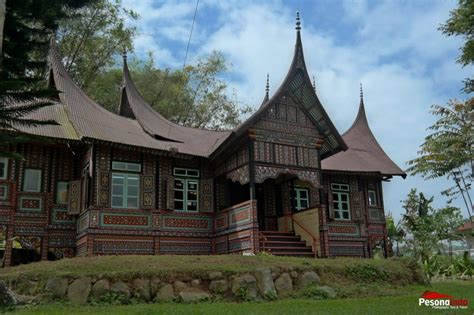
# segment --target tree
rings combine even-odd
[[[474,2],[471,0],[459,0],[459,4],[457,8],[450,12],[450,17],[439,29],[448,36],[461,36],[465,39],[465,43],[461,48],[461,54],[457,60],[463,67],[474,64],[474,18],[473,20],[474,12]],[[474,78],[467,78],[465,81],[465,85],[464,92],[469,93],[474,92]]]
[[[135,84],[143,97],[151,106],[165,117],[176,123],[197,128],[218,129],[226,129],[234,127],[239,124],[241,115],[249,113],[251,109],[247,106],[242,107],[238,106],[238,102],[227,95],[227,84],[218,77],[228,70],[225,60],[221,53],[215,51],[210,54],[199,59],[196,64],[190,65],[181,70],[161,69],[156,67],[151,53],[144,62],[134,60],[128,64]],[[111,69],[98,76],[95,85],[95,89],[91,91],[91,97],[111,111],[116,111],[119,100],[122,77],[122,69]]]
[[[432,204],[434,198],[426,198],[422,192],[418,193],[416,189],[411,189],[406,200],[402,203],[405,210],[401,223],[408,237],[405,240],[406,245],[415,258],[420,259],[424,264],[435,251],[440,251],[442,241],[448,241],[448,243],[459,238],[457,234],[457,229],[463,222],[459,209],[454,207],[448,206],[441,209],[433,209]]]
[[[396,244],[396,256],[400,256],[399,246],[399,242],[400,242],[404,239],[405,233],[399,221],[396,225],[394,219],[391,213],[389,213],[386,217],[387,236],[391,244],[397,243]]]
[[[133,50],[132,40],[136,33],[136,28],[124,25],[126,19],[136,20],[138,16],[134,11],[122,8],[120,1],[99,0],[78,9],[70,8],[68,18],[60,20],[57,34],[58,48],[64,60],[66,69],[78,85],[88,93],[95,89],[95,84],[97,76],[107,69],[115,65],[117,56],[125,50],[129,51]]]
[[[78,8],[86,4],[90,0],[60,0],[56,1],[40,0],[33,1],[7,1],[3,37],[0,76],[0,143],[0,155],[19,158],[19,156],[8,151],[10,145],[23,140],[24,136],[10,133],[20,126],[36,126],[40,124],[50,124],[55,122],[42,120],[28,119],[23,116],[42,107],[53,104],[47,98],[56,92],[45,88],[40,82],[44,82],[43,74],[46,67],[50,38],[58,26],[57,21],[67,16],[66,12],[72,8]]]
[[[445,176],[454,181],[454,186],[442,192],[444,194],[448,196],[454,196],[459,194],[463,197],[469,216],[471,216],[472,202],[469,192],[471,188],[474,170],[474,149],[473,145],[474,139],[474,97],[464,102],[452,100],[448,102],[447,106],[433,105],[431,112],[434,115],[439,117],[435,123],[427,129],[433,132],[426,137],[418,152],[419,157],[407,162],[410,166],[407,171],[413,174],[420,174],[426,179],[433,179]]]

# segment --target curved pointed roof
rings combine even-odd
[[[195,155],[206,156],[210,155],[219,144],[228,137],[231,131],[217,131],[186,127],[172,122],[168,120],[152,108],[143,98],[138,91],[132,80],[126,59],[124,57],[123,82],[122,94],[120,106],[120,115],[135,119],[145,132],[156,139],[173,143],[181,153],[181,148],[190,152]]]
[[[396,165],[384,151],[373,134],[368,124],[363,98],[361,92],[361,98],[358,113],[355,120],[352,125],[342,136],[349,148],[344,152],[340,152],[322,161],[322,170],[330,170],[356,172],[372,172],[379,173],[386,176],[399,176],[406,177],[406,173]]]
[[[208,156],[211,145],[204,149],[194,150],[186,145],[173,141],[165,141],[153,137],[145,131],[137,120],[121,116],[108,111],[96,103],[79,88],[68,74],[55,47],[53,42],[49,53],[50,73],[49,81],[59,92],[59,104],[46,107],[32,113],[30,118],[39,119],[53,119],[61,125],[45,125],[38,128],[18,128],[22,131],[33,134],[69,140],[78,140],[91,139],[151,149],[170,151],[199,156]]]
[[[280,86],[274,95],[269,99],[264,101],[258,110],[244,122],[235,128],[233,133],[211,157],[215,157],[233,143],[237,139],[244,134],[265,115],[266,110],[270,108],[274,102],[278,101],[281,97],[288,95],[301,105],[309,118],[314,124],[324,138],[324,143],[320,151],[322,159],[336,153],[347,149],[346,144],[327,114],[316,94],[309,76],[305,62],[301,37],[301,28],[299,19],[299,15],[297,12],[296,35],[296,42],[292,61],[288,73]]]

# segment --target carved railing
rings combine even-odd
[[[266,248],[266,243],[268,242],[268,238],[260,231],[259,232],[259,237],[260,243],[262,247],[260,249],[261,252],[265,252],[267,251]]]
[[[258,252],[259,242],[259,238],[257,216],[257,208],[255,200],[249,200],[220,211],[215,214],[214,221],[214,231],[215,253],[222,253],[251,252],[255,253]]]

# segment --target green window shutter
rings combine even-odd
[[[81,180],[74,180],[76,181],[71,181],[69,182],[68,203],[68,214],[72,215],[76,215],[80,213],[81,205]]]
[[[169,210],[174,210],[174,187],[175,185],[173,176],[168,176],[166,180],[166,209]]]
[[[331,189],[329,189],[328,192],[328,203],[329,217],[330,219],[334,219],[335,217],[334,210],[335,212],[333,203],[334,202],[333,197],[333,193]]]
[[[200,181],[200,188],[199,192],[200,196],[200,211],[205,212],[211,212],[214,210],[213,207],[213,179],[203,179],[201,180]]]

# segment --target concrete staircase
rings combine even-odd
[[[261,231],[260,244],[260,250],[264,251],[276,256],[310,257],[315,257],[312,247],[306,245],[306,242],[301,240],[300,236],[296,236],[294,232],[265,231]]]

